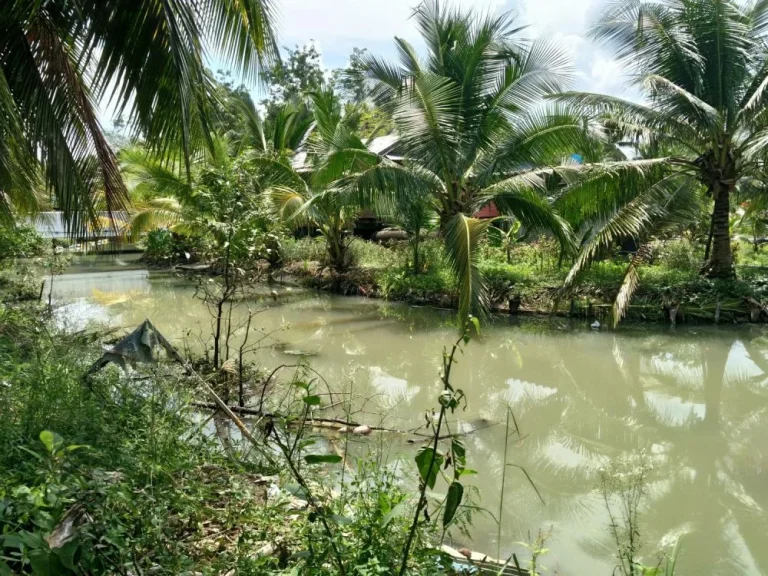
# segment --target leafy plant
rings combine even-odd
[[[41,205],[35,193],[43,181],[72,231],[86,233],[91,226],[99,226],[98,210],[104,205],[111,213],[126,207],[128,199],[116,159],[101,128],[94,100],[109,100],[120,113],[126,112],[133,132],[144,136],[149,146],[166,160],[171,149],[180,151],[180,159],[188,164],[193,156],[211,142],[209,136],[215,110],[204,63],[210,50],[236,69],[251,74],[259,65],[270,62],[277,55],[270,4],[258,0],[249,0],[236,4],[218,0],[198,2],[181,1],[163,5],[153,0],[136,2],[112,1],[83,4],[75,11],[69,2],[16,2],[0,15],[0,26],[5,32],[0,43],[0,101],[3,139],[0,145],[0,186],[8,197],[0,205],[0,215],[10,221],[12,207],[23,212],[37,211]]]

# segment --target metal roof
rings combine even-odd
[[[71,236],[61,211],[40,212],[30,223],[42,237],[50,239],[59,238],[70,238]],[[104,221],[105,223],[101,230],[96,233],[92,233],[91,238],[113,238],[117,236],[113,227],[109,224],[110,220],[110,216],[108,212],[100,212],[98,215],[99,219]],[[118,227],[123,223],[127,222],[129,215],[125,212],[115,212],[113,217]]]

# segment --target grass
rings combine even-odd
[[[699,271],[703,257],[703,248],[683,238],[656,243],[650,262],[639,269],[640,284],[629,312],[629,319],[667,321],[665,307],[672,303],[681,303],[684,317],[712,320],[719,301],[722,314],[732,319],[745,319],[749,312],[744,299],[750,296],[760,301],[768,297],[768,250],[755,254],[748,244],[736,249],[739,280],[713,281],[701,277]],[[570,265],[560,261],[558,249],[552,242],[542,241],[513,246],[510,262],[502,249],[486,243],[482,248],[478,265],[484,277],[492,308],[506,310],[510,298],[520,299],[523,310],[550,314],[556,305],[561,309],[594,310],[594,306],[610,307],[624,276],[630,256],[618,254],[595,263],[583,274],[572,291],[564,297],[560,292]],[[425,265],[423,272],[416,275],[410,267],[410,252],[404,244],[388,246],[353,238],[350,246],[355,266],[342,280],[325,281],[321,270],[315,263],[324,260],[324,243],[317,238],[286,241],[285,259],[291,271],[308,278],[315,287],[336,289],[341,285],[344,293],[359,293],[389,300],[448,307],[455,306],[456,285],[449,268],[443,258],[439,239],[426,240],[422,248]],[[767,270],[760,269],[764,262]]]
[[[329,575],[341,573],[331,559],[335,550],[347,575],[391,573],[400,566],[400,552],[409,533],[408,496],[401,488],[402,472],[386,471],[373,452],[356,463],[354,478],[339,485],[337,468],[311,465],[307,455],[328,450],[308,428],[293,429],[302,409],[280,404],[289,416],[273,420],[271,433],[256,425],[254,432],[266,448],[277,435],[292,448],[277,467],[237,440],[222,441],[215,433],[210,414],[200,412],[192,403],[198,399],[193,383],[181,370],[166,363],[138,367],[129,378],[111,366],[86,383],[82,376],[101,353],[102,334],[92,331],[69,333],[58,331],[41,305],[0,305],[0,401],[4,407],[0,431],[0,574],[89,574],[295,574]],[[419,524],[410,563],[419,574],[449,574],[444,559],[430,548],[433,527]],[[299,387],[316,403],[309,378],[301,373],[302,381],[284,383],[288,388]],[[296,480],[287,470],[300,470],[304,492],[299,500],[291,494]],[[328,532],[319,529],[318,513],[328,518]],[[313,506],[303,500],[311,489]],[[276,398],[294,398],[295,394],[276,394]]]

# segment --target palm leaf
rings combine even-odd
[[[619,290],[612,307],[612,324],[615,329],[626,314],[631,300],[639,284],[638,268],[647,260],[648,245],[644,244],[638,250],[631,260],[624,274]]]
[[[485,189],[478,207],[493,202],[501,213],[514,216],[529,230],[551,234],[557,239],[564,250],[569,251],[574,247],[572,234],[569,226],[566,221],[555,212],[552,205],[541,193],[543,186],[543,180],[536,172],[528,172],[511,177]]]
[[[480,317],[486,316],[488,306],[486,289],[480,272],[478,268],[478,246],[490,223],[488,220],[481,220],[458,214],[444,225],[442,232],[445,244],[446,257],[457,280],[458,292],[458,315],[461,325],[465,325],[470,314]]]
[[[122,234],[131,241],[137,241],[144,233],[161,228],[174,229],[183,220],[182,207],[177,198],[160,198],[153,198],[144,202],[134,203],[129,213],[129,219],[122,230]]]

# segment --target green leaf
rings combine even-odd
[[[344,526],[349,525],[353,523],[353,521],[351,518],[341,515],[336,514],[332,514],[329,516],[337,525]]]
[[[57,555],[63,566],[72,571],[77,573],[75,558],[79,548],[79,542],[76,540],[71,540],[60,547],[52,550]]]
[[[56,449],[63,443],[63,438],[54,432],[48,430],[44,430],[40,433],[39,438],[45,446],[49,453],[52,453]]]
[[[442,231],[445,247],[445,253],[447,260],[456,279],[459,297],[458,308],[458,317],[464,330],[471,313],[477,315],[485,315],[488,308],[487,290],[478,266],[479,260],[479,245],[491,221],[468,217],[463,214],[458,214],[445,224]]]
[[[290,484],[285,486],[285,488],[288,492],[297,497],[305,500],[307,495],[305,490],[302,486],[295,484]]]
[[[444,460],[443,455],[429,447],[422,447],[418,452],[415,459],[421,478],[429,488],[434,488],[439,470]]]
[[[333,464],[341,462],[343,460],[341,456],[334,454],[312,454],[304,456],[306,463],[311,464],[317,464],[326,463]]]
[[[39,460],[44,460],[44,459],[42,455],[27,448],[23,446],[18,447],[24,451],[28,453],[32,456]]]
[[[27,548],[32,549],[44,549],[48,547],[44,540],[41,534],[35,532],[31,532],[23,530],[18,533],[18,535],[20,540]]]
[[[449,487],[443,516],[443,527],[448,526],[453,519],[463,497],[464,488],[462,484],[457,481],[453,481]]]
[[[319,396],[315,395],[312,395],[308,396],[304,396],[303,401],[306,405],[311,406],[317,406],[321,404],[321,400]]]
[[[1,563],[0,564],[0,576],[13,576],[13,573],[9,567],[3,562]]]
[[[59,571],[58,569],[60,564],[55,556],[50,552],[46,550],[38,550],[28,555],[33,572],[37,576],[55,576]]]
[[[476,335],[480,336],[480,322],[478,318],[474,316],[470,316],[470,321],[474,327]]]
[[[466,465],[466,449],[460,439],[454,437],[451,441],[451,450],[457,479],[460,476]]]
[[[2,536],[3,548],[15,548],[22,549],[23,545],[22,541],[19,535],[15,533],[7,534]]]
[[[398,504],[389,512],[382,518],[381,525],[382,528],[386,528],[393,519],[399,516],[402,516],[407,508],[408,501],[403,501]]]
[[[294,386],[307,391],[309,390],[309,384],[305,382],[301,381],[298,381],[293,383],[293,387]]]

